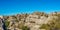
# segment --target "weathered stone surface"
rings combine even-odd
[[[53,19],[58,20],[60,18],[60,13],[58,12],[57,13],[55,12],[55,13],[51,13],[51,14],[45,14],[46,13],[36,12],[36,13],[32,13],[32,14],[22,14],[20,15],[19,13],[18,15],[13,15],[13,16],[4,16],[4,17],[3,16],[0,16],[0,30],[3,30],[4,28],[3,28],[3,25],[4,23],[3,22],[5,22],[5,20],[11,23],[9,23],[8,27],[6,27],[7,28],[7,30],[22,30],[22,29],[25,29],[23,27],[26,26],[31,29],[30,30],[46,30],[46,29],[40,29],[40,28],[42,24],[48,24],[49,22],[52,21]],[[2,21],[4,21],[2,22]],[[27,28],[25,27],[27,29]],[[6,24],[6,23],[5,23]]]

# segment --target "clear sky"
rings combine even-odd
[[[60,11],[60,0],[0,0],[0,15],[11,15],[21,13],[31,13],[35,11],[41,11],[47,13],[53,12],[56,11]]]

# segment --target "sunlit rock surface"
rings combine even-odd
[[[6,30],[47,30],[42,28],[42,29],[40,29],[40,28],[43,24],[50,24],[52,20],[53,21],[53,20],[58,20],[59,21],[60,20],[60,12],[54,12],[49,14],[47,14],[43,12],[35,12],[31,14],[17,14],[17,15],[12,15],[12,16],[0,16],[0,30],[4,30],[4,27],[3,26],[5,24],[6,27],[5,28],[6,28]],[[4,21],[2,22],[2,21]],[[3,22],[5,22],[3,23]],[[59,28],[60,28],[60,27]],[[60,30],[60,29],[59,29]]]
[[[3,30],[3,24],[2,19],[3,21],[3,16],[0,16],[0,30]]]

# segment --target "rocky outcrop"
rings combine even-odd
[[[43,12],[35,12],[31,14],[21,14],[9,16],[0,16],[0,30],[47,30],[45,29],[40,29],[40,27],[44,24],[50,24],[51,22],[51,21],[55,20],[59,20],[60,18],[60,12],[56,12],[49,14],[47,14]]]

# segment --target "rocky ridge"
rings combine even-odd
[[[60,25],[60,12],[54,12],[50,14],[47,14],[43,12],[35,12],[31,14],[20,14],[9,16],[0,16],[0,30],[56,30],[54,29],[60,30],[60,26],[57,25]],[[51,25],[52,25],[52,26],[51,27]],[[5,27],[4,28],[4,26],[5,26]],[[45,28],[45,26],[46,26],[46,27]]]

